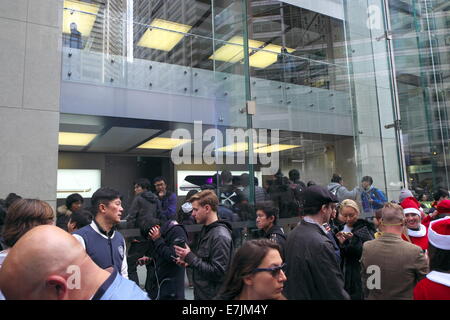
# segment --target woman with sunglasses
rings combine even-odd
[[[224,300],[266,300],[270,299],[277,300],[282,300],[286,299],[282,293],[284,283],[287,279],[283,269],[285,265],[282,260],[279,245],[273,241],[266,239],[258,239],[245,242],[237,251],[234,257],[223,286],[217,298]]]

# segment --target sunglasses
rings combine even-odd
[[[283,263],[282,265],[274,267],[268,268],[256,268],[251,272],[252,274],[260,272],[270,272],[273,277],[275,278],[280,276],[280,273],[282,269],[284,273],[285,271],[286,263]]]

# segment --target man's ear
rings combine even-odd
[[[58,275],[50,275],[46,280],[46,287],[49,291],[51,295],[55,298],[55,300],[67,300],[68,290],[66,279]]]
[[[271,216],[267,219],[272,223],[273,223],[275,219],[275,216]]]

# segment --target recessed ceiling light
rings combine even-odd
[[[290,145],[280,144],[276,144],[274,145],[266,146],[259,148],[254,151],[256,153],[270,153],[282,151],[301,147],[301,145]]]
[[[234,36],[221,47],[215,51],[215,53],[209,57],[209,59],[222,61],[231,63],[235,63],[244,60],[243,37],[238,36]],[[256,52],[249,57],[249,62],[250,66],[260,68],[265,68],[276,62],[281,51],[282,47],[274,44],[268,44],[267,46]],[[264,42],[248,39],[249,53],[253,50],[257,49],[263,46]],[[286,48],[289,53],[292,53],[296,49]]]
[[[248,149],[248,144],[245,142],[241,142],[226,146],[216,149],[216,151],[225,152],[238,152],[247,151]],[[266,145],[268,144],[254,143],[254,148],[258,148]]]
[[[97,135],[97,134],[80,133],[68,132],[59,132],[59,145],[78,146],[85,146],[89,144]]]
[[[139,149],[162,149],[169,150],[179,146],[183,144],[188,143],[192,141],[191,139],[179,139],[169,138],[157,137],[148,141],[137,147]]]
[[[184,35],[183,33],[186,33],[193,27],[188,25],[177,23],[160,19],[154,19],[139,41],[138,46],[146,47],[159,50],[166,51],[170,51],[183,39]]]

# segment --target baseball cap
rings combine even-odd
[[[314,185],[305,189],[303,194],[304,200],[304,208],[313,207],[320,207],[325,204],[331,203],[335,203],[339,202],[336,197],[336,196],[332,194],[329,190],[324,187],[318,185]]]

